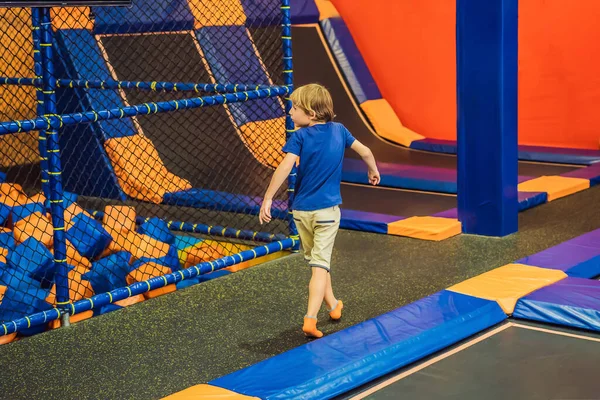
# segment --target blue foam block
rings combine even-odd
[[[271,84],[245,26],[215,26],[211,27],[203,27],[197,31],[197,37],[207,59],[210,69],[218,82],[227,83],[240,83],[258,85]],[[274,119],[285,115],[283,107],[278,98],[268,98],[257,101],[228,104],[237,126],[241,126],[248,122]]]
[[[0,226],[5,225],[6,222],[10,216],[12,211],[12,208],[4,203],[0,203]]]
[[[56,271],[56,267],[54,263],[52,253],[39,241],[31,236],[13,250],[15,251],[10,252],[7,258],[7,264],[12,268],[25,271],[44,288],[50,287],[54,281],[54,276]]]
[[[112,239],[111,235],[105,230],[101,223],[81,212],[72,219],[73,224],[70,229],[66,231],[66,237],[73,245],[82,256],[89,258],[94,258],[102,253],[110,243]]]
[[[381,99],[381,94],[363,58],[355,43],[349,30],[344,22],[341,18],[331,18],[320,22],[326,39],[351,89],[359,104],[368,100]]]
[[[513,318],[518,318],[591,330],[600,331],[600,281],[580,278],[573,278],[569,277],[556,283],[538,290],[518,300],[513,314]]]
[[[404,219],[405,217],[374,213],[345,209],[341,209],[341,215],[340,228],[369,232],[387,234],[388,228],[388,223],[390,223]]]
[[[65,191],[63,195],[63,206],[65,209],[67,208],[77,201],[78,197],[78,194]],[[51,204],[49,199],[46,199],[44,205],[47,211],[51,210]]]
[[[91,270],[82,275],[82,279],[89,280],[95,293],[104,293],[118,288],[127,286],[126,276],[133,268],[129,265],[131,258],[131,254],[125,251],[121,251],[101,259],[93,263]]]
[[[573,277],[588,278],[593,278],[600,275],[600,229],[590,232],[535,254],[516,261],[518,263],[545,268],[560,270]]]
[[[124,200],[126,196],[120,187],[110,161],[103,147],[105,141],[112,138],[135,135],[136,131],[130,118],[124,118],[81,125],[70,125],[62,128],[60,137],[61,157],[63,161],[63,183],[66,190],[83,195]],[[95,37],[90,31],[83,29],[62,29],[55,32],[57,60],[55,64],[57,76],[73,79],[108,79],[111,75]],[[58,112],[64,114],[92,110],[101,110],[125,106],[117,90],[109,90],[74,88],[62,88],[57,91],[58,105]],[[93,182],[104,182],[98,186]]]
[[[175,235],[174,245],[177,250],[183,250],[196,245],[202,242],[204,240],[193,236],[179,235]]]
[[[53,306],[45,301],[50,291],[31,286],[26,291],[9,286],[5,292],[4,297],[0,303],[0,322],[6,322],[15,320],[35,313],[52,309]],[[33,327],[20,331],[20,334],[26,336],[43,332],[46,328],[45,324],[39,326]],[[19,279],[15,274],[14,280]],[[16,274],[18,271],[12,271]]]
[[[28,203],[28,204],[17,206],[12,207],[12,212],[13,224],[29,216],[34,213],[38,212],[45,216],[46,210],[44,204],[40,203]]]
[[[153,217],[141,225],[138,230],[139,233],[144,234],[153,238],[159,241],[171,244],[175,242],[175,236],[171,232],[168,226],[167,222],[157,217]]]
[[[95,14],[94,34],[132,33],[155,32],[184,31],[194,30],[194,18],[188,4],[187,0],[164,0],[160,1],[154,0],[135,0],[130,7],[92,7]]]
[[[2,183],[6,182],[6,179],[7,175],[3,172],[0,171],[0,183]]]
[[[181,269],[177,249],[174,245],[169,247],[168,253],[164,256],[159,258],[152,258],[144,257],[137,260],[133,262],[131,266],[131,270],[135,270],[144,264],[149,262],[153,262],[157,264],[171,268],[172,271],[176,271]]]
[[[447,291],[441,291],[419,301],[312,342],[210,382],[211,385],[222,387],[239,393],[264,399],[329,399],[418,360],[505,320],[507,317],[496,302]]]
[[[15,246],[15,242],[14,237],[12,231],[10,232],[0,232],[0,247],[7,249],[11,250],[10,251],[14,250]]]

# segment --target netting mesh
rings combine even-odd
[[[254,247],[257,238],[267,240],[289,234],[286,190],[278,193],[274,214],[280,217],[266,227],[259,225],[256,215],[273,170],[282,159],[281,147],[286,137],[284,98],[271,95],[265,98],[180,110],[186,99],[228,92],[256,91],[283,84],[282,15],[280,0],[136,0],[131,7],[57,8],[50,10],[51,31],[44,30],[42,14],[25,8],[0,9],[0,121],[30,120],[42,115],[75,114],[144,104],[149,113],[127,118],[62,125],[57,134],[60,153],[66,245],[66,280],[62,279],[60,262],[52,261],[55,243],[53,206],[56,174],[44,172],[52,146],[53,131],[31,131],[0,136],[0,227],[0,321],[7,321],[56,306],[57,287],[68,286],[70,302]],[[182,100],[168,113],[156,103]],[[149,297],[176,289],[167,287],[145,294]],[[52,89],[49,77],[56,77],[56,91]],[[256,235],[257,231],[267,231],[270,235]]]

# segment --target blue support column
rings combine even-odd
[[[291,21],[290,0],[281,0],[282,20],[283,65],[284,85],[293,89],[293,73],[292,50],[292,38]],[[295,187],[297,169],[295,166],[292,170],[288,179],[288,208],[289,212],[288,219],[289,223],[290,237],[294,239],[299,239],[298,232],[293,217],[291,213]],[[295,128],[289,113],[292,106],[290,98],[291,90],[284,100],[286,117],[286,141],[290,136]],[[298,252],[300,244],[298,240],[292,250],[294,252]]]
[[[457,57],[458,169],[458,214],[463,226],[463,232],[489,236],[504,236],[518,231],[518,207],[517,186],[518,164],[517,108],[518,68],[518,0],[457,0],[457,38],[456,43]]]
[[[53,234],[54,262],[56,266],[56,297],[58,309],[65,311],[62,323],[68,325],[68,307],[70,303],[69,296],[69,287],[67,271],[66,243],[63,199],[64,195],[62,186],[61,173],[60,147],[59,143],[58,132],[57,128],[48,128],[46,132],[46,148],[48,160],[49,198],[51,209],[52,221],[54,229]],[[56,115],[56,80],[54,75],[53,54],[53,33],[51,23],[50,8],[40,8],[41,20],[40,45],[42,52],[42,69],[44,108],[46,115]]]

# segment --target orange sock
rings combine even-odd
[[[334,320],[338,320],[341,318],[342,314],[343,304],[342,300],[338,300],[336,306],[331,310],[330,311],[330,318]]]
[[[311,337],[320,338],[323,336],[323,333],[316,328],[317,321],[316,317],[312,317],[306,316],[304,318],[304,322],[302,330],[307,337]]]

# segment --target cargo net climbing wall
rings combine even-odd
[[[290,44],[287,0],[135,0],[132,7],[0,8],[0,298],[0,334],[8,342],[16,334],[30,334],[58,326],[60,314],[69,313],[73,322],[253,265],[256,257],[291,247],[287,187],[281,189],[274,202],[272,223],[259,226],[257,215],[271,175],[283,157],[281,150],[286,138],[286,99],[291,89],[283,84],[291,81],[291,56],[285,64],[283,55]]]

